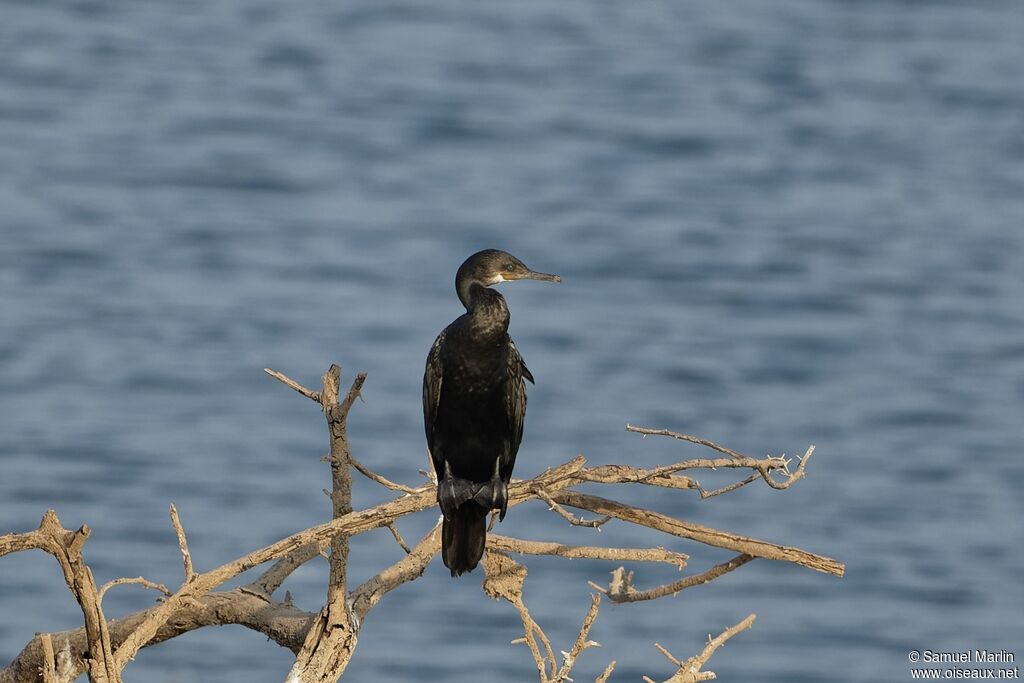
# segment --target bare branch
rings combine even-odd
[[[602,673],[598,677],[595,681],[595,683],[607,683],[607,682],[615,667],[617,662],[614,660],[609,663],[609,664]]]
[[[596,520],[587,520],[581,516],[577,518],[567,511],[560,505],[543,489],[539,487],[533,490],[535,494],[549,505],[549,509],[556,512],[574,526],[597,528],[610,521],[611,517],[607,516]]]
[[[680,520],[655,512],[599,497],[572,491],[563,491],[553,496],[559,503],[600,514],[610,515],[615,518],[714,546],[764,558],[795,563],[825,573],[842,576],[846,570],[843,564],[831,558],[814,554],[797,548],[778,545]]]
[[[398,544],[407,554],[411,553],[412,551],[405,541],[400,532],[395,524],[388,524],[387,527],[390,531]]]
[[[297,392],[318,403],[322,402],[321,393],[308,389],[284,374],[265,367],[264,372],[285,384]]]
[[[620,567],[612,572],[612,578],[607,589],[591,582],[590,585],[609,597],[612,601],[617,603],[636,602],[655,599],[670,595],[674,596],[687,588],[707,583],[722,575],[734,570],[754,559],[752,555],[742,554],[726,562],[717,565],[702,573],[682,578],[678,580],[658,587],[643,591],[637,591],[632,585],[633,572],[627,572],[624,567]]]
[[[82,555],[82,549],[91,532],[87,524],[73,532],[63,528],[55,512],[49,509],[43,517],[37,530],[21,534],[11,534],[0,537],[0,556],[8,553],[32,549],[41,549],[53,556],[61,567],[66,583],[81,608],[85,623],[84,631],[91,656],[86,662],[91,683],[121,683],[120,673],[122,666],[117,666],[111,652],[109,633],[92,573]],[[34,677],[44,666],[41,659],[33,671]]]
[[[713,654],[727,641],[738,633],[750,627],[756,618],[756,614],[751,614],[736,625],[728,628],[714,638],[711,637],[701,653],[685,661],[681,662],[665,648],[656,643],[655,646],[674,666],[678,667],[676,673],[663,683],[695,683],[699,681],[713,680],[717,677],[713,671],[700,671]],[[653,683],[652,679],[645,676],[643,680]]]
[[[347,565],[349,550],[349,535],[340,530],[331,538],[330,568],[326,603],[310,630],[289,674],[289,679],[295,678],[307,682],[317,681],[333,683],[341,676],[351,658],[358,637],[359,625],[348,600]],[[340,388],[340,366],[333,364],[322,377],[323,387],[321,398],[330,437],[330,462],[333,488],[331,496],[333,517],[336,521],[352,512],[352,479],[350,467],[351,457],[347,436],[347,419],[349,411],[358,396],[366,377],[365,373],[358,373],[343,403],[338,403]]]
[[[430,561],[440,548],[440,524],[437,524],[402,559],[369,579],[351,593],[353,611],[360,622],[385,594],[405,583],[413,580],[422,575]]]
[[[85,616],[86,628],[34,639],[10,666],[0,671],[0,683],[20,681],[24,672],[61,682],[88,667],[92,681],[119,683],[121,669],[143,647],[209,624],[240,623],[260,631],[298,654],[291,674],[303,683],[335,681],[343,673],[355,647],[362,620],[389,591],[421,576],[439,547],[440,526],[436,526],[411,549],[394,524],[400,517],[435,506],[436,487],[430,484],[415,488],[399,484],[369,470],[350,455],[346,418],[361,391],[366,374],[358,375],[340,402],[340,368],[333,364],[323,378],[323,391],[313,392],[282,374],[268,369],[268,374],[323,406],[330,438],[332,521],[310,528],[200,575],[194,571],[183,527],[173,504],[170,511],[185,569],[185,580],[175,593],[142,577],[114,579],[97,591],[91,572],[80,555],[89,527],[73,532],[62,529],[54,516],[45,518],[36,533],[0,535],[0,555],[39,547],[57,558]],[[509,487],[509,506],[540,498],[572,525],[597,528],[614,518],[741,553],[736,558],[701,573],[642,592],[632,587],[632,574],[620,566],[607,588],[594,587],[617,603],[655,599],[707,582],[758,557],[792,562],[842,576],[844,565],[826,557],[693,524],[644,509],[570,490],[581,483],[630,483],[700,491],[702,498],[723,494],[761,478],[772,488],[785,489],[804,476],[812,445],[792,473],[784,456],[754,460],[710,441],[668,431],[627,426],[630,431],[663,435],[707,446],[729,457],[689,460],[649,469],[620,465],[589,467],[581,456],[526,481],[512,481]],[[548,637],[531,616],[521,596],[527,569],[499,551],[626,562],[654,561],[685,568],[687,556],[660,548],[609,548],[524,540],[491,534],[485,561],[484,589],[491,597],[506,599],[519,610],[527,643],[542,683],[567,682],[580,653],[598,644],[588,638],[599,609],[600,595],[595,596],[572,647],[558,659]],[[406,555],[349,593],[347,589],[348,538],[382,526],[387,527]],[[270,598],[294,569],[331,546],[327,602],[318,615],[294,609],[287,594],[284,604]],[[107,590],[121,584],[140,584],[167,594],[164,603],[107,624],[100,605]],[[404,495],[369,509],[352,511],[350,464],[368,478]],[[747,469],[754,472],[746,479],[712,491],[703,490],[695,479],[677,472],[700,468]],[[714,674],[698,671],[714,650],[712,641],[701,656],[681,664],[660,648],[679,668],[672,683],[710,679]],[[270,560],[279,560],[247,587],[210,594],[215,587],[249,569]],[[573,515],[563,505],[604,516],[590,521]],[[750,623],[741,623],[720,635],[716,647]],[[616,665],[612,661],[596,681],[606,683]],[[53,638],[64,636],[63,645],[55,663]],[[70,664],[61,669],[62,653]]]
[[[671,564],[681,569],[685,567],[688,556],[682,553],[670,551],[660,547],[654,548],[617,548],[593,546],[575,546],[549,542],[531,541],[493,534],[488,534],[487,539],[488,548],[521,554],[558,556],[570,559],[588,559],[609,560],[618,562],[625,561],[660,562]]]
[[[525,567],[501,552],[485,552],[483,560],[485,575],[483,586],[484,592],[493,599],[504,599],[517,608],[524,627],[524,638],[512,642],[525,642],[529,648],[535,662],[540,682],[545,683],[549,682],[549,669],[553,674],[555,667],[554,655],[548,640],[527,610],[522,598],[522,591],[527,571]],[[545,644],[546,655],[542,653],[536,639],[537,632],[542,637]]]
[[[655,642],[654,647],[674,665],[679,668],[683,663],[677,659],[669,651],[659,644]]]
[[[700,493],[701,499],[704,499],[724,494],[742,487],[762,477],[760,473],[755,473],[740,481],[709,491],[700,488]]]
[[[808,462],[813,454],[815,449],[815,445],[810,445],[806,451],[803,457],[799,458],[798,468],[790,475],[788,471],[788,462],[781,458],[784,462],[783,470],[788,476],[783,482],[775,482],[770,475],[768,470],[759,470],[761,474],[770,487],[781,490],[789,488],[792,484],[801,479],[805,476],[807,462]]]
[[[524,637],[511,642],[516,643],[526,643],[534,659],[540,683],[562,683],[573,680],[569,677],[579,655],[586,649],[601,646],[596,642],[589,639],[589,633],[596,619],[600,603],[600,595],[592,594],[592,602],[573,645],[568,652],[562,651],[562,664],[558,666],[550,641],[544,632],[532,617],[523,600],[522,592],[527,570],[504,553],[490,550],[484,556],[485,579],[482,588],[492,599],[505,599],[518,610],[524,629]],[[607,667],[603,676],[605,681],[614,666],[614,662]]]
[[[315,615],[282,603],[273,603],[240,589],[212,593],[183,603],[171,613],[170,617],[145,646],[151,646],[204,627],[237,624],[262,633],[283,647],[297,652]],[[0,683],[18,683],[35,680],[40,667],[44,665],[44,655],[40,636],[33,639],[0,674]],[[79,663],[77,671],[81,671],[83,654],[91,652],[85,627],[52,634],[53,641],[68,649],[68,657]],[[154,611],[161,607],[157,606],[108,622],[111,641],[115,648]],[[58,673],[62,681],[71,681],[77,674],[66,678],[61,672],[74,671],[72,666],[61,667],[61,656],[58,652]]]
[[[358,373],[351,386],[345,398],[340,404],[340,409],[343,415],[347,416],[355,400],[360,396],[362,388],[368,374],[364,372]]]
[[[588,639],[590,631],[596,619],[601,600],[600,595],[596,593],[591,595],[592,601],[576,639],[570,651],[562,652],[563,658],[563,664],[552,678],[552,682],[572,681],[569,677],[579,655],[586,649],[593,647],[600,647],[599,643]]]
[[[697,444],[702,445],[735,458],[743,458],[745,457],[733,450],[720,445],[712,441],[690,435],[680,433],[665,429],[654,429],[636,426],[627,423],[626,430],[630,432],[639,433],[645,436],[650,435],[654,435],[667,436],[675,439],[682,440]]]
[[[749,467],[756,470],[771,488],[783,490],[805,476],[806,463],[814,452],[814,445],[810,445],[799,463],[796,472],[790,473],[788,467],[789,461],[783,456],[757,460],[747,457],[735,451],[705,439],[664,429],[652,429],[627,424],[626,430],[644,435],[663,435],[705,446],[729,456],[735,460],[733,467]],[[733,490],[749,483],[753,479],[749,479],[706,494],[702,493],[702,498],[712,497]],[[778,482],[773,479],[770,472],[777,469],[782,470],[787,476],[785,480]],[[676,466],[667,466],[658,470],[662,470]],[[697,465],[704,468],[709,465]]]
[[[670,476],[675,472],[686,469],[703,468],[713,465],[714,461],[704,460],[692,460],[650,469],[639,468],[626,465],[605,465],[584,469],[579,476],[579,480],[594,483],[637,483],[679,489],[698,489],[697,483],[688,477],[680,476]],[[732,466],[733,461],[722,461],[721,466]]]
[[[175,506],[171,503],[170,510],[170,515],[176,534],[183,561],[185,576],[185,582],[187,583],[193,580],[195,576],[190,553],[188,548],[187,541],[184,530],[182,526]]]
[[[363,465],[349,453],[349,459],[354,468],[366,477],[384,486],[389,489],[410,494],[415,494],[424,491],[426,487],[413,488],[405,485],[393,482],[382,476],[370,470]]]
[[[132,578],[120,578],[109,581],[100,588],[97,595],[98,599],[101,603],[104,596],[108,589],[118,585],[133,584],[139,584],[149,589],[156,590],[167,596],[172,595],[171,591],[162,584],[150,581],[140,576]]]

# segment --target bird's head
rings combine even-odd
[[[517,258],[502,250],[488,249],[472,255],[460,266],[456,278],[456,287],[460,300],[469,308],[469,290],[472,284],[479,284],[485,287],[505,281],[527,279],[555,282],[561,282],[560,276],[531,270]]]

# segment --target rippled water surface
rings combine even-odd
[[[637,501],[696,522],[836,557],[849,566],[843,580],[764,560],[671,600],[604,608],[592,636],[605,647],[583,656],[575,679],[591,681],[612,657],[620,662],[615,681],[670,674],[653,642],[689,657],[707,636],[755,611],[759,620],[712,660],[721,681],[905,681],[908,649],[1009,649],[1024,657],[1022,405],[1024,386],[1024,16],[1017,2],[690,2],[348,3],[31,1],[2,0],[0,24],[0,532],[33,529],[48,506],[70,527],[87,521],[94,531],[85,551],[99,582],[125,574],[178,583],[181,566],[166,507],[178,505],[199,570],[215,566],[329,516],[323,420],[313,405],[261,373],[269,365],[312,385],[332,361],[370,376],[350,427],[356,456],[389,477],[414,484],[425,461],[420,402],[421,365],[435,334],[461,311],[451,283],[461,259],[481,247],[503,247],[565,282],[506,284],[514,338],[536,377],[517,474],[525,477],[582,452],[593,462],[661,463],[704,454],[697,448],[624,433],[627,421],[696,433],[756,456],[818,447],[806,479],[784,493],[756,486],[702,502],[687,492],[645,491]],[[480,593],[478,573],[454,582],[436,560],[422,579],[391,594],[369,617],[347,677],[353,680],[523,681],[534,676],[514,612]],[[125,672],[132,682],[282,680],[292,655],[241,627],[201,631],[144,652]],[[35,633],[78,625],[81,619],[52,559],[36,552],[0,559],[0,661],[11,659]],[[605,581],[606,563],[531,560],[526,597],[558,647],[568,647],[588,603],[586,580]],[[593,542],[537,505],[513,509],[501,531],[526,537]],[[385,531],[355,540],[352,571],[359,580],[398,558],[400,551]],[[300,570],[287,585],[303,609],[321,605],[326,566],[321,560]],[[114,616],[152,604],[152,595],[127,587],[109,593],[106,611]],[[667,542],[611,523],[597,541],[629,545]],[[730,556],[679,541],[696,571]],[[437,517],[433,511],[404,523],[406,538],[417,538]],[[672,571],[638,566],[641,587],[672,579]],[[386,498],[371,482],[357,481],[357,506]]]

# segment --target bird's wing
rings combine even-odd
[[[442,387],[443,365],[440,351],[447,329],[438,335],[427,357],[423,383],[423,406],[425,431],[427,443],[438,479],[443,473],[443,463],[439,462],[440,458],[434,456],[435,446],[435,426]]]
[[[506,482],[510,480],[516,457],[522,438],[527,399],[524,378],[534,383],[534,378],[525,364],[514,343],[510,339],[507,369],[508,373],[507,388],[507,413],[511,440],[508,453],[501,466],[501,476]]]

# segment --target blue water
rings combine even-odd
[[[181,564],[166,508],[177,504],[198,569],[207,569],[327,518],[324,423],[315,406],[261,373],[272,366],[312,385],[332,361],[370,376],[350,427],[357,458],[391,478],[416,484],[426,463],[419,398],[423,359],[436,333],[460,312],[451,281],[462,258],[482,247],[506,248],[534,268],[562,274],[565,282],[506,284],[514,338],[536,377],[517,475],[531,475],[582,452],[593,462],[661,463],[705,454],[698,448],[624,433],[627,422],[692,432],[756,456],[818,447],[806,479],[784,493],[757,486],[702,502],[687,492],[617,493],[688,520],[826,554],[848,563],[843,580],[764,560],[678,597],[649,604],[604,607],[592,635],[605,646],[582,657],[575,680],[591,680],[614,657],[621,681],[670,675],[654,641],[683,657],[699,652],[706,637],[756,611],[759,620],[711,660],[722,681],[908,681],[908,650],[1023,650],[1024,478],[1024,15],[1018,2],[469,2],[69,1],[1,1],[0,24],[0,532],[31,529],[51,506],[69,528],[87,522],[94,530],[85,552],[99,581],[140,574],[176,586]],[[524,681],[535,675],[513,610],[482,595],[477,574],[454,582],[436,561],[422,579],[391,594],[368,618],[348,680]],[[233,627],[201,631],[143,652],[125,673],[132,682],[282,680],[292,656],[257,634]],[[0,662],[12,658],[35,632],[73,627],[81,618],[52,558],[37,552],[0,559]],[[588,603],[586,580],[605,581],[607,563],[531,559],[525,597],[559,649],[568,647]],[[590,543],[595,533],[570,529],[538,504],[511,510],[503,533]],[[667,545],[692,555],[695,572],[731,555],[609,524],[596,542]],[[376,531],[354,541],[353,573],[364,578],[400,556],[390,534]],[[300,570],[286,585],[306,610],[321,605],[326,568],[320,560]],[[153,595],[125,586],[107,596],[108,615],[152,605]],[[635,582],[647,587],[674,578],[670,570],[641,566]],[[358,481],[357,506],[387,499],[371,482]],[[432,511],[401,526],[411,541],[434,523]]]

